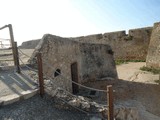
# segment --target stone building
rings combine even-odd
[[[158,68],[160,67],[160,22],[156,23],[155,22],[153,29],[150,42],[148,52],[146,61],[146,65],[149,67]]]
[[[64,38],[48,34],[47,34],[43,36],[43,37],[36,48],[30,60],[31,65],[36,63],[36,57],[37,52],[41,52],[42,53],[42,57],[44,74],[47,76],[52,77],[55,82],[56,80],[56,86],[53,85],[53,87],[57,88],[58,86],[66,89],[73,92],[74,93],[78,92],[79,87],[71,82],[73,81],[79,83],[83,83],[87,81],[96,80],[103,78],[117,78],[117,73],[113,56],[112,48],[108,45],[100,44],[83,43],[76,41],[74,41],[69,38]]]

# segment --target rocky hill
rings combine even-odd
[[[19,46],[19,48],[24,49],[35,49],[35,48],[38,44],[40,40],[41,39],[37,39],[35,40],[31,40],[23,42],[21,46]]]

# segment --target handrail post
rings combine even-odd
[[[16,52],[15,48],[16,49],[14,44],[14,40],[13,29],[11,24],[9,24],[8,27],[9,27],[10,39],[12,49],[14,62],[14,65],[17,66],[16,63],[16,56],[15,53],[16,55],[15,50]]]
[[[17,42],[14,42],[14,44],[15,52],[14,50],[15,56],[16,67],[16,71],[19,73],[21,73],[20,68],[19,59],[19,55],[17,46]]]
[[[108,120],[114,120],[114,111],[113,98],[113,92],[112,85],[108,85],[107,88],[107,96],[108,110]]]
[[[38,53],[37,55],[38,69],[39,82],[40,90],[40,94],[42,98],[44,94],[44,86],[43,73],[42,62],[42,58],[41,53]]]

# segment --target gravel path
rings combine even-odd
[[[18,102],[13,104],[1,107],[0,105],[0,120],[89,120],[89,117],[85,114],[79,111],[75,110],[65,110],[56,108],[53,98],[51,98],[48,96],[47,95],[43,98],[42,98],[38,95],[35,96],[27,100]]]

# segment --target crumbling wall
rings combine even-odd
[[[148,52],[146,64],[148,67],[159,68],[160,66],[160,22],[156,23],[155,23],[153,28],[153,32],[152,33],[150,42]]]

